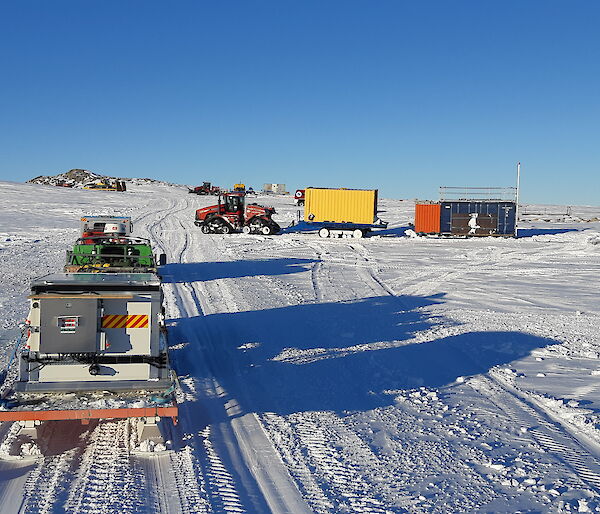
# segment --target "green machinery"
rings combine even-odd
[[[78,239],[72,250],[67,251],[67,260],[64,270],[68,273],[86,272],[99,273],[155,273],[158,266],[166,264],[166,254],[160,254],[156,259],[148,239],[126,236],[91,236]]]

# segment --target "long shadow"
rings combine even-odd
[[[228,278],[237,278],[249,276],[271,275],[282,275],[303,272],[310,269],[309,265],[318,261],[311,259],[280,258],[274,259],[214,262],[174,263],[165,265],[160,268],[161,282],[172,283],[203,281]]]
[[[305,221],[299,221],[292,226],[286,227],[281,229],[280,233],[296,233],[311,232],[315,232],[319,230],[323,225],[322,223],[309,223]]]
[[[578,229],[572,228],[545,229],[543,228],[528,228],[530,229],[518,228],[518,237],[521,238],[530,237],[540,235],[552,235],[565,233],[569,232],[578,231]]]
[[[213,315],[170,321],[173,344],[191,339],[192,334],[201,334],[202,352],[190,344],[177,351],[178,373],[193,373],[193,360],[203,356],[227,391],[241,403],[242,411],[287,413],[330,410],[340,413],[348,411],[363,411],[392,404],[394,396],[386,391],[419,387],[440,387],[454,382],[459,377],[484,373],[494,366],[510,362],[556,341],[516,332],[477,332],[442,338],[418,344],[412,341],[416,334],[433,326],[437,321],[424,314],[422,307],[440,302],[440,297],[370,297],[359,301],[302,305],[273,309]]]
[[[401,237],[405,236],[406,231],[413,227],[406,225],[408,226],[403,226],[390,228],[386,229],[373,231],[372,235],[379,235],[389,237]]]
[[[322,223],[308,223],[304,221],[301,221],[293,226],[282,229],[281,233],[301,233],[316,232],[326,224]],[[406,226],[401,227],[396,227],[385,229],[374,229],[371,233],[371,235],[379,235],[389,237],[404,237],[406,230],[412,227]]]

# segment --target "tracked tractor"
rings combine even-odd
[[[265,235],[275,234],[280,230],[280,226],[272,219],[275,209],[271,207],[264,207],[254,203],[246,205],[245,193],[236,192],[221,194],[217,205],[201,208],[196,211],[195,224],[201,228],[202,232],[206,234],[213,233],[227,234],[236,231],[241,231],[247,234],[257,233]]]
[[[203,182],[203,185],[192,188],[194,189],[189,189],[189,193],[200,195],[218,195],[220,192],[220,188],[217,186],[212,186],[211,182]]]

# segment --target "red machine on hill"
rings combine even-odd
[[[195,224],[200,227],[203,233],[217,233],[226,234],[240,230],[246,234],[255,233],[266,235],[276,234],[281,228],[272,218],[276,210],[271,207],[264,207],[254,203],[246,205],[244,193],[225,193],[219,196],[219,201],[217,205],[201,208],[196,211]]]
[[[192,193],[200,195],[216,195],[220,194],[220,187],[216,186],[212,186],[211,182],[204,182],[202,186],[198,186],[193,188],[194,189],[189,189],[189,193]]]

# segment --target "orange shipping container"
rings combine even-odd
[[[416,204],[415,209],[415,231],[418,235],[420,233],[431,234],[440,234],[440,228],[441,208],[440,204]]]

